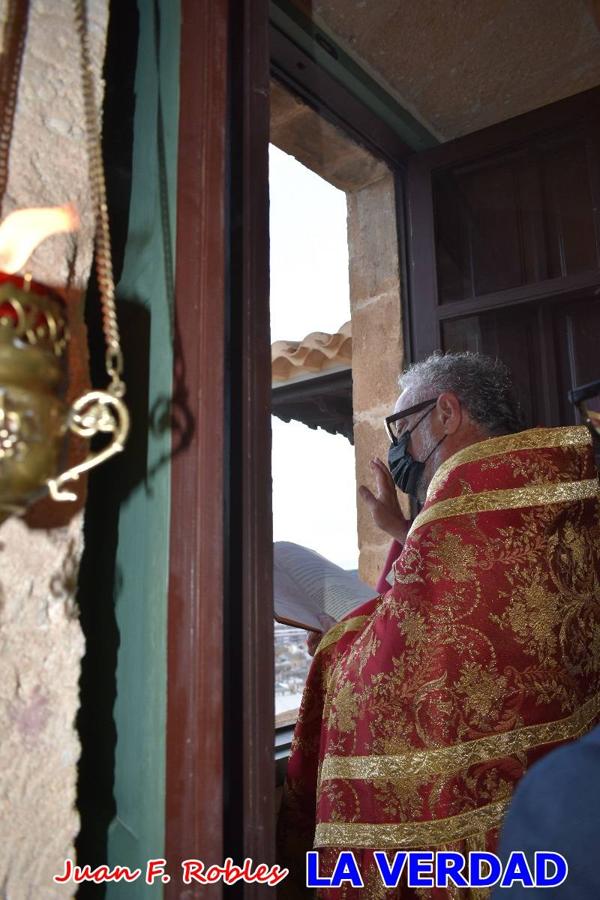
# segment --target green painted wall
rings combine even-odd
[[[149,423],[146,476],[130,493],[120,510],[117,561],[116,617],[119,634],[116,701],[114,715],[117,734],[114,792],[117,811],[109,830],[108,847],[109,863],[145,868],[148,858],[164,856],[164,824],[167,594],[170,499],[170,466],[171,432],[159,414]],[[167,410],[172,390],[173,353],[172,340],[172,300],[176,183],[180,12],[178,0],[139,0],[139,41],[136,73],[131,205],[123,271],[117,295],[144,307],[150,335],[148,411]],[[147,886],[142,879],[132,884],[121,883],[108,885],[108,898],[162,897],[162,885]]]

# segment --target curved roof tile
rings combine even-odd
[[[301,342],[277,341],[272,344],[272,378],[274,382],[282,382],[292,379],[298,375],[315,374],[332,367],[351,366],[352,358],[352,345],[351,322],[347,322],[334,334],[319,332],[311,332]]]

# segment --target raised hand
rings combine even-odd
[[[369,507],[373,520],[378,527],[393,538],[401,543],[405,542],[410,522],[405,519],[399,504],[396,488],[390,472],[386,465],[378,458],[374,458],[369,462],[375,478],[375,493],[362,484],[359,488],[359,494],[361,498]]]

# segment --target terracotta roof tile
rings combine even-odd
[[[275,383],[291,380],[300,375],[304,376],[319,373],[330,368],[350,367],[352,360],[352,345],[351,322],[347,322],[334,334],[319,332],[311,332],[301,342],[277,341],[272,344],[272,378]]]

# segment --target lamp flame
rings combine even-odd
[[[48,237],[55,234],[76,231],[79,226],[79,217],[75,208],[71,203],[60,206],[47,208],[33,208],[14,211],[5,218],[0,225],[0,270],[8,274],[13,274],[22,269],[37,246]]]

